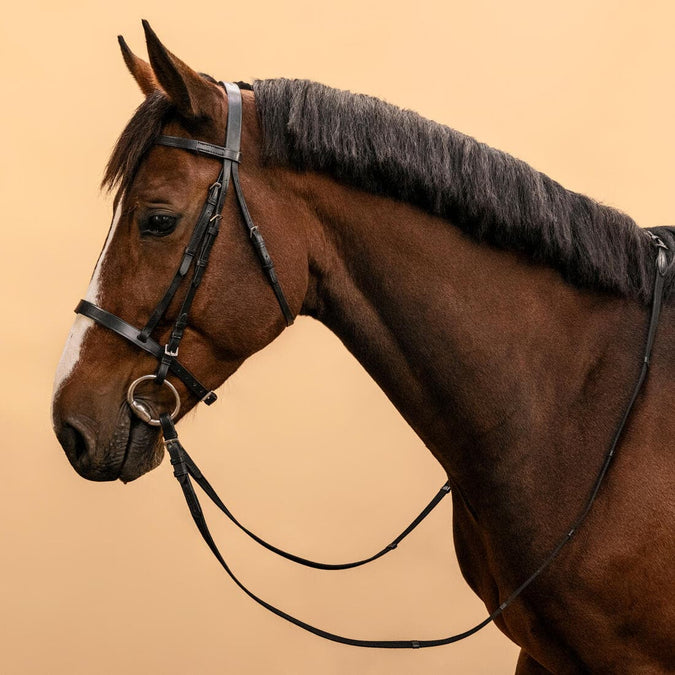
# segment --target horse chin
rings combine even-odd
[[[128,483],[157,467],[162,461],[164,453],[160,435],[157,428],[148,425],[131,414],[128,437],[124,459],[120,467],[119,478],[123,483]]]

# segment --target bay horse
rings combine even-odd
[[[653,240],[625,214],[572,192],[518,160],[455,131],[378,100],[306,81],[277,79],[241,86],[241,181],[255,225],[263,233],[290,316],[285,318],[242,225],[247,223],[232,192],[224,200],[220,229],[182,335],[181,358],[208,391],[217,388],[251,355],[269,344],[298,313],[316,318],[334,332],[371,375],[444,468],[452,489],[454,542],[463,577],[492,613],[549,553],[586,503],[640,370],[655,281]],[[663,271],[664,301],[647,379],[630,414],[614,460],[578,535],[495,622],[521,649],[516,673],[664,673],[675,669],[675,504],[673,499],[675,376],[674,265]],[[161,142],[170,137],[221,147],[231,105],[224,89],[171,54],[144,21],[150,63],[134,55],[120,38],[125,63],[146,97],[121,135],[107,167],[103,185],[117,189],[112,224],[92,277],[85,304],[98,305],[130,326],[144,326],[169,284],[200,219],[205,197],[217,183],[219,160]],[[131,481],[159,465],[164,453],[158,428],[137,417],[126,400],[127,389],[156,361],[90,317],[76,319],[57,370],[52,415],[56,434],[75,470],[87,479]],[[152,328],[168,346],[186,290],[181,289]],[[145,412],[173,406],[168,388],[146,385],[137,396]],[[177,420],[199,402],[194,390],[170,369],[164,371],[181,405]],[[654,227],[670,252],[675,251],[675,231]]]

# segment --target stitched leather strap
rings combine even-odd
[[[168,414],[161,414],[160,421],[171,463],[174,468],[174,474],[180,485],[193,520],[208,547],[231,579],[248,597],[272,613],[306,631],[328,640],[352,646],[371,648],[404,649],[415,649],[449,644],[463,639],[477,632],[496,618],[506,608],[502,606],[487,618],[467,631],[441,639],[431,640],[366,640],[341,636],[316,627],[293,616],[269,603],[253,593],[238,579],[221,554],[209,530],[198,498],[190,481],[190,464],[185,450],[178,439],[174,426]]]
[[[187,150],[197,154],[223,160],[225,159],[230,161],[237,162],[241,161],[241,153],[237,150],[233,150],[230,146],[226,147],[220,146],[203,141],[174,136],[162,135],[156,140],[156,144],[176,148]]]
[[[325,639],[353,646],[375,648],[401,649],[410,648],[414,649],[449,644],[470,636],[492,621],[503,610],[499,610],[476,626],[462,633],[438,640],[395,640],[375,641],[344,637],[318,628],[296,618],[262,599],[249,590],[236,576],[225,561],[210,533],[198,498],[190,481],[190,466],[186,452],[179,440],[174,426],[168,414],[161,414],[160,422],[170,460],[174,470],[174,474],[180,485],[194,521],[204,540],[220,564],[236,585],[254,601],[279,617],[305,630]]]
[[[344,563],[326,563],[313,561],[285,551],[267,542],[240,523],[223,502],[182,445],[181,452],[188,473],[217,507],[226,515],[228,519],[249,537],[268,550],[288,560],[311,568],[325,570],[345,570],[361,566],[380,558],[396,548],[433,510],[451,490],[450,484],[446,482],[415,519],[393,541],[376,553],[366,558],[354,562]],[[175,427],[171,433],[175,434]]]
[[[223,180],[223,171],[222,168],[218,180],[210,188],[199,218],[191,236],[180,264],[168,288],[139,335],[139,340],[144,341],[148,339],[164,315],[182,282],[189,271],[198,253],[206,230],[217,208]]]
[[[240,152],[242,130],[243,110],[242,98],[240,89],[236,84],[228,82],[220,82],[221,86],[225,89],[228,102],[228,117],[226,133],[226,146],[236,153]]]
[[[263,270],[276,297],[285,319],[288,326],[294,324],[294,316],[289,306],[277,276],[274,264],[269,254],[263,238],[258,228],[253,222],[245,200],[239,179],[238,165],[232,165],[232,177],[236,195],[245,224],[252,244],[261,264]]]
[[[90,302],[83,299],[77,305],[75,312],[90,318],[124,338],[139,348],[158,359],[162,358],[165,350],[158,343],[151,339],[142,342],[138,337],[140,330],[113,314],[102,309]],[[217,395],[200,383],[198,379],[184,366],[174,359],[170,365],[170,371],[185,384],[188,389],[198,400],[202,401],[209,406],[217,400]]]

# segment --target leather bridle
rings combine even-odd
[[[75,310],[116,333],[158,360],[156,373],[139,377],[129,386],[127,397],[131,410],[146,423],[161,427],[165,445],[194,521],[208,546],[233,581],[253,600],[278,616],[316,635],[333,641],[355,646],[385,648],[420,648],[449,644],[470,636],[498,617],[554,560],[579,529],[591,510],[614,456],[628,419],[646,378],[663,300],[665,275],[668,264],[665,243],[657,236],[647,231],[657,250],[651,314],[640,373],[587,500],[572,525],[535,571],[491,614],[476,626],[459,634],[435,640],[388,640],[374,641],[343,637],[312,626],[271,605],[254,594],[239,581],[225,561],[212,538],[190,479],[194,479],[219,509],[250,537],[269,550],[285,558],[303,565],[324,570],[350,569],[377,559],[396,548],[422,521],[451,490],[449,482],[445,483],[431,501],[402,533],[377,553],[357,562],[338,564],[314,562],[286,552],[266,542],[242,525],[225,506],[179,441],[173,422],[181,407],[178,391],[166,378],[169,373],[178,378],[197,399],[209,406],[218,398],[176,359],[184,335],[191,306],[207,265],[212,246],[217,235],[226,194],[231,180],[247,231],[268,281],[276,297],[287,324],[291,326],[294,318],[284,294],[262,236],[249,213],[239,180],[238,165],[241,159],[242,99],[237,84],[222,83],[229,103],[225,146],[174,136],[160,136],[155,143],[222,160],[222,166],[218,179],[210,188],[200,216],[172,281],[144,327],[140,329],[86,300],[81,300]],[[176,401],[173,411],[154,418],[146,405],[134,397],[135,389],[145,380],[170,387]],[[192,275],[169,338],[163,347],[151,337],[190,270]]]
[[[198,400],[210,406],[218,397],[207,388],[186,368],[176,359],[187,324],[190,309],[207,265],[212,247],[218,232],[224,204],[231,179],[248,234],[288,325],[293,323],[294,318],[281,286],[261,233],[252,220],[240,185],[238,167],[241,158],[242,102],[241,91],[235,83],[220,83],[225,90],[228,102],[228,114],[225,147],[182,137],[161,135],[155,144],[180,149],[223,161],[217,181],[210,186],[206,200],[179,265],[169,286],[144,327],[140,330],[113,314],[86,300],[81,300],[75,311],[96,321],[158,359],[159,363],[154,378],[156,385],[166,384],[174,394],[176,405],[171,416],[174,420],[180,408],[180,399],[176,390],[166,379],[169,372],[176,376]],[[166,312],[183,281],[192,269],[192,277],[169,338],[163,348],[150,337]],[[127,399],[133,411],[148,424],[160,426],[159,419],[154,418],[144,403],[133,398],[136,388],[141,382],[152,379],[152,375],[146,375],[130,384]]]

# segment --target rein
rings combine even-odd
[[[640,372],[587,500],[571,526],[534,572],[521,583],[501,605],[479,624],[459,634],[432,640],[367,640],[345,637],[325,631],[294,617],[257,596],[239,581],[225,561],[210,533],[197,495],[191,481],[191,477],[220,510],[240,529],[265,548],[289,560],[315,569],[330,570],[351,569],[380,558],[392,550],[420,524],[452,489],[447,481],[429,503],[403,532],[380,551],[364,559],[349,563],[331,564],[308,560],[282,550],[263,540],[239,522],[222,501],[179,441],[173,421],[180,411],[180,398],[176,389],[166,378],[169,372],[178,378],[197,399],[211,405],[218,398],[176,359],[187,323],[189,311],[202,278],[216,236],[227,191],[231,180],[246,228],[262,267],[288,325],[293,324],[293,316],[261,234],[251,217],[240,185],[238,167],[241,157],[242,102],[239,86],[222,82],[228,100],[228,115],[225,147],[181,137],[160,136],[155,143],[222,160],[223,164],[218,179],[211,187],[180,264],[169,286],[144,327],[139,329],[89,301],[81,300],[75,311],[101,324],[156,358],[159,363],[156,373],[139,377],[129,386],[127,397],[131,410],[147,424],[161,427],[165,446],[195,524],[213,554],[236,585],[254,601],[281,618],[311,633],[332,641],[359,647],[380,648],[419,648],[446,645],[468,637],[493,621],[553,562],[585,521],[599,493],[634,405],[646,379],[663,300],[668,248],[658,236],[648,232],[657,250],[654,287],[649,325]],[[175,396],[174,410],[154,418],[150,409],[133,396],[137,386],[147,380],[167,386]],[[163,347],[150,336],[163,317],[182,283],[192,268],[192,277],[169,338]]]

